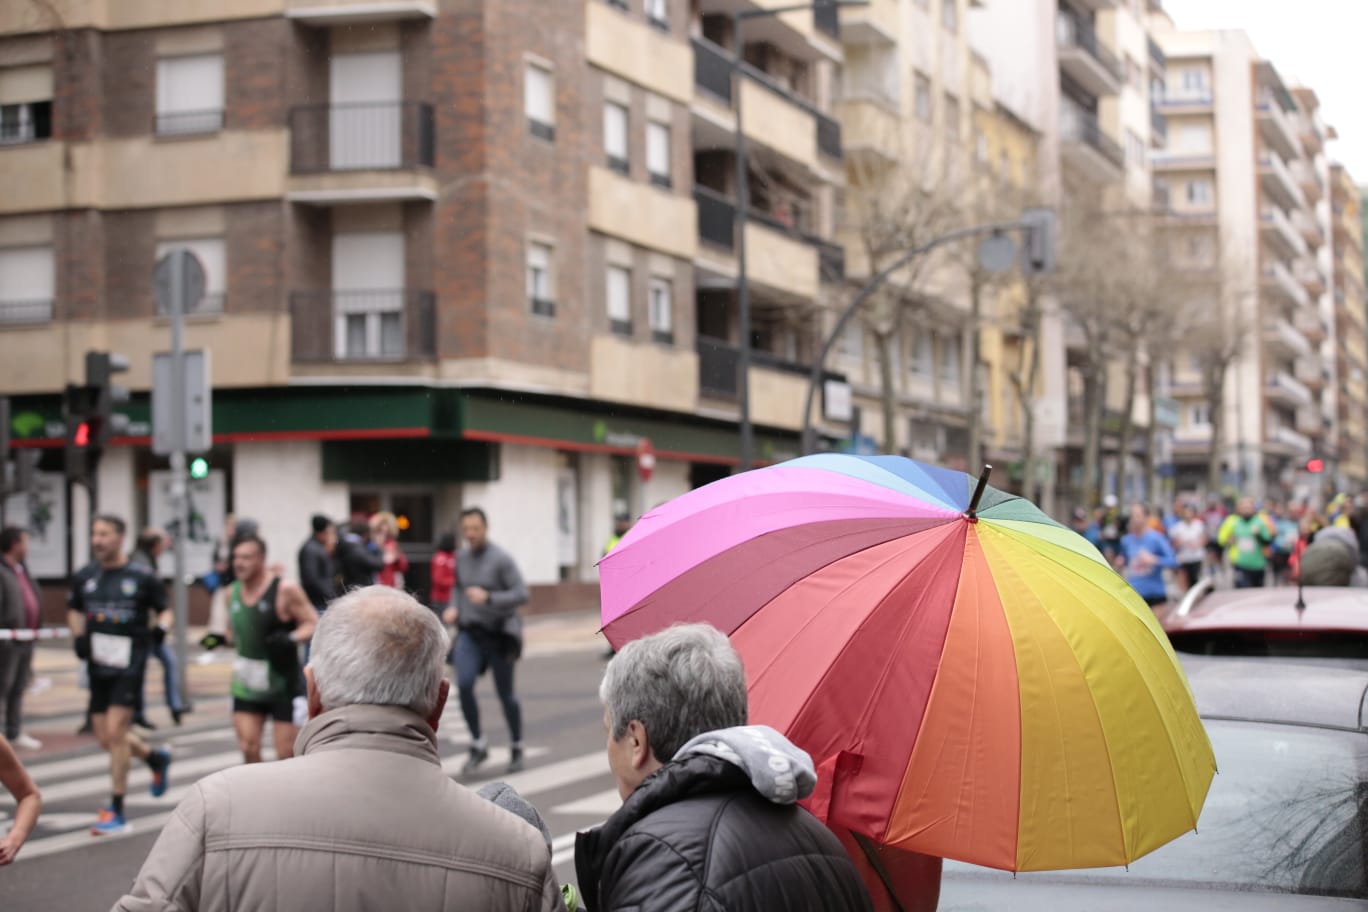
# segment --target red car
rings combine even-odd
[[[1368,658],[1368,589],[1345,587],[1283,587],[1213,591],[1208,580],[1193,589],[1176,606],[1159,614],[1160,621],[1177,651],[1210,655],[1280,656],[1318,658]]]

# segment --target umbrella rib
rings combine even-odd
[[[885,594],[871,608],[836,654],[811,690],[794,716],[794,721],[803,717],[816,694],[821,691],[823,685],[858,634],[862,631],[871,618],[887,601],[889,596]],[[951,541],[952,537],[947,535],[941,543],[930,549],[919,562],[898,577],[897,581],[887,588],[890,593],[903,583],[941,548]],[[879,686],[886,678],[893,663],[885,663],[875,684],[870,690],[872,694],[878,692]],[[869,716],[874,700],[870,699],[852,729],[858,731],[861,725]],[[905,624],[900,632],[896,642],[901,643],[907,629]],[[900,555],[893,555],[880,566],[886,565],[896,559]],[[843,594],[857,583],[853,583],[842,590]],[[878,838],[883,839],[887,832],[887,822],[883,833]],[[923,713],[919,725],[924,721],[926,707],[923,707]],[[943,656],[944,644],[943,640],[941,646]],[[944,526],[931,527],[938,530]],[[960,566],[962,572],[962,562]]]
[[[1189,810],[1189,816],[1194,828],[1197,824],[1198,816],[1191,805],[1188,776],[1174,743],[1172,737],[1165,737],[1164,741],[1174,759],[1174,765],[1183,784],[1185,803]],[[1045,559],[1049,560],[1067,571],[1080,582],[1092,589],[1104,595],[1111,596],[1108,592],[1096,583],[1085,576],[1074,571],[1053,555],[1047,552],[1036,551]],[[1139,675],[1146,696],[1160,718],[1164,718],[1164,714],[1160,709],[1160,705],[1148,680],[1144,674]],[[1118,635],[1107,625],[1103,622],[1102,627],[1110,637],[1120,643]],[[1115,767],[1111,760],[1111,748],[1104,739],[1108,752],[1110,770],[1115,781]],[[1046,615],[1063,637],[1063,632],[1054,616],[1047,611]],[[1090,687],[1087,691],[1096,711],[1096,700]],[[1089,604],[1086,600],[1080,599],[1079,604],[1087,608]],[[1022,583],[1035,594],[1035,590],[1022,579]],[[1007,535],[1007,533],[1000,530],[994,530],[995,534]],[[1060,547],[1051,543],[1041,541],[1052,548]],[[1127,847],[1127,856],[1131,850]],[[1098,717],[1100,722],[1101,716],[1099,712]],[[1118,819],[1120,817],[1118,804]],[[1091,612],[1096,616],[1097,612]],[[1017,576],[1022,577],[1018,572]]]

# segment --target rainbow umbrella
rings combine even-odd
[[[822,454],[740,474],[690,492],[648,513],[600,564],[603,629],[614,646],[678,622],[707,621],[728,633],[747,665],[751,721],[773,725],[812,755],[823,775],[811,808],[828,823],[887,846],[1012,871],[1124,865],[1194,828],[1216,766],[1182,669],[1152,612],[1090,544],[1025,501],[969,476],[899,458]]]

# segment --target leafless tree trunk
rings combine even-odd
[[[1143,460],[1143,466],[1146,496],[1151,503],[1158,503],[1158,492],[1159,488],[1157,448],[1158,384],[1159,359],[1156,352],[1150,352],[1145,373],[1146,394],[1148,399],[1148,419],[1145,434],[1145,450]]]
[[[1032,502],[1039,502],[1038,475],[1035,464],[1035,394],[1040,368],[1039,330],[1041,317],[1038,300],[1038,290],[1035,283],[1027,282],[1027,299],[1021,313],[1023,337],[1018,349],[1017,367],[1007,374],[1022,415],[1023,439],[1023,496]]]
[[[977,471],[983,463],[982,442],[982,401],[983,394],[980,368],[981,352],[981,327],[983,295],[985,290],[985,277],[980,269],[972,269],[970,273],[970,316],[968,328],[968,406],[967,451],[968,465],[971,472]]]
[[[1139,355],[1134,346],[1129,346],[1126,351],[1124,381],[1124,400],[1118,437],[1118,459],[1117,490],[1119,495],[1124,496],[1129,475],[1128,461],[1134,429],[1133,404],[1138,391]]]

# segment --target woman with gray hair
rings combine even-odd
[[[609,764],[624,804],[603,826],[577,836],[576,867],[580,891],[591,910],[643,908],[666,912],[705,908],[738,912],[784,909],[788,912],[840,912],[873,908],[858,872],[835,835],[796,802],[811,793],[817,780],[810,757],[769,726],[747,725],[746,677],[741,660],[724,634],[707,624],[678,625],[625,645],[609,663],[600,687]]]
[[[486,910],[562,909],[546,842],[535,828],[450,779],[442,769],[435,735],[449,691],[443,672],[448,639],[438,617],[406,593],[388,587],[374,586],[353,591],[332,603],[315,631],[311,664],[305,669],[310,720],[299,735],[296,758],[282,763],[244,766],[208,776],[193,787],[157,840],[130,893],[115,906],[115,910],[173,910],[302,909],[365,910],[463,908]]]

